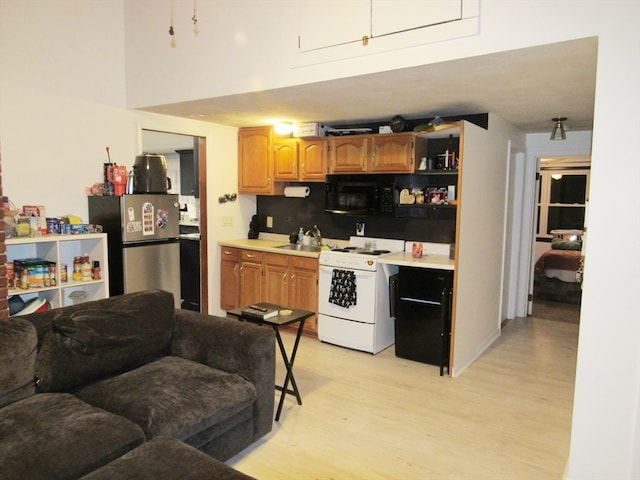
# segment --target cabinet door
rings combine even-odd
[[[316,139],[312,140],[299,140],[299,166],[300,170],[299,179],[307,181],[325,181],[327,169],[328,151],[328,141],[325,139]]]
[[[366,171],[366,162],[369,139],[369,136],[346,136],[344,137],[338,137],[330,139],[330,173],[360,173]]]
[[[239,259],[239,250],[234,248],[222,247],[221,252],[221,286],[220,299],[221,308],[225,310],[231,310],[240,307],[240,303],[239,292],[240,292],[239,273],[240,266]]]
[[[248,250],[240,250],[240,306],[261,302],[263,297],[262,287],[263,283],[263,261],[264,253]]]
[[[414,134],[410,132],[405,133],[391,134],[372,136],[372,150],[368,171],[375,173],[405,173],[414,171]]]
[[[316,314],[305,321],[305,330],[317,332],[318,289],[318,261],[314,259],[296,257],[292,257],[291,260],[290,298],[291,306],[295,308],[316,312]]]
[[[260,194],[267,194],[272,193],[272,157],[270,149],[271,143],[271,127],[258,127],[256,128],[244,128],[239,130],[239,169],[238,173],[239,177],[239,193]]]
[[[377,37],[402,32],[413,29],[421,28],[462,19],[463,0],[433,0],[418,2],[414,0],[371,0],[371,37]]]
[[[298,180],[298,143],[296,139],[285,139],[283,140],[274,141],[273,151],[274,159],[274,176],[275,180]]]
[[[180,194],[184,196],[193,196],[197,198],[199,197],[199,165],[197,156],[194,152],[194,149],[190,149],[186,150],[176,150],[180,157]]]
[[[361,42],[363,36],[370,35],[370,0],[351,0],[347,2],[343,0],[326,0],[322,2],[296,2],[296,6],[300,8],[299,49],[305,51],[353,42]]]
[[[287,255],[273,254],[268,254],[265,256],[264,277],[264,288],[263,295],[264,301],[284,306],[289,306],[289,260]]]

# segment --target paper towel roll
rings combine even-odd
[[[301,198],[308,197],[310,193],[310,190],[308,186],[287,186],[284,190],[285,197],[297,197]]]

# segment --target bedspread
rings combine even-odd
[[[575,281],[572,276],[580,267],[581,252],[573,250],[556,250],[552,249],[543,253],[537,261],[535,265],[535,271],[548,277],[554,277],[562,279],[564,281]],[[565,275],[570,271],[572,275]]]

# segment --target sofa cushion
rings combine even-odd
[[[92,406],[66,393],[47,393],[34,395],[6,406],[0,410],[0,477],[8,479],[66,479],[77,478],[119,457],[144,442],[144,435],[140,427],[126,419]]]
[[[158,437],[140,446],[121,457],[82,478],[81,480],[211,480],[249,480],[254,479],[195,449],[175,439],[166,437]]]
[[[68,307],[59,310],[51,320],[49,331],[43,338],[37,359],[35,372],[38,389],[44,392],[67,391],[101,378],[137,367],[167,352],[170,344],[174,320],[174,308],[172,295],[158,291],[113,297],[111,302],[104,301],[88,303],[84,309]]]
[[[168,356],[133,370],[76,391],[77,396],[91,404],[127,418],[141,426],[148,439],[159,436],[169,436],[184,440],[236,414],[251,405],[256,397],[255,385],[238,375],[225,372],[180,357]]]
[[[35,393],[34,372],[37,350],[37,337],[35,328],[31,323],[21,318],[15,317],[0,321],[0,407]]]

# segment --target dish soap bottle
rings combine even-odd
[[[302,243],[303,245],[304,232],[302,227],[300,227],[299,230],[298,234],[298,238],[297,243],[301,245]]]

